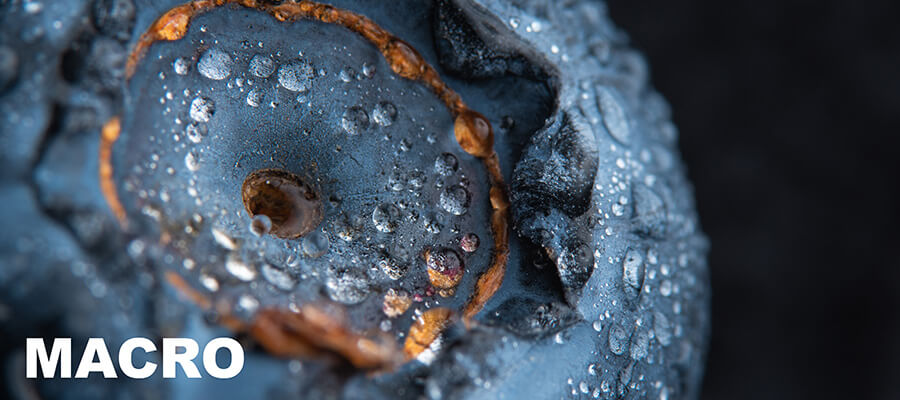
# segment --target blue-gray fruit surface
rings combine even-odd
[[[4,120],[0,134],[0,312],[4,377],[10,395],[19,398],[128,398],[569,399],[698,399],[709,333],[709,280],[706,261],[707,243],[699,224],[667,103],[647,83],[647,66],[598,2],[513,0],[373,2],[337,0],[330,4],[365,16],[413,46],[467,103],[490,120],[510,200],[510,256],[502,286],[468,327],[455,323],[424,354],[392,370],[372,375],[334,357],[287,360],[266,354],[250,337],[239,335],[248,355],[242,374],[230,380],[31,380],[24,379],[24,337],[71,337],[82,347],[88,337],[104,337],[112,350],[129,337],[192,337],[200,341],[234,334],[219,323],[217,313],[197,306],[167,283],[164,275],[174,271],[206,296],[227,304],[233,316],[250,319],[257,310],[327,303],[342,309],[352,330],[389,335],[400,345],[418,315],[436,306],[460,310],[492,258],[490,185],[479,160],[463,151],[454,139],[453,118],[429,89],[396,75],[373,44],[346,28],[316,21],[279,22],[266,13],[231,5],[195,16],[183,39],[152,44],[128,80],[125,64],[141,33],[178,2],[142,0],[0,1],[0,107]],[[294,236],[278,232],[280,221],[248,215],[241,198],[241,185],[254,170],[287,170],[317,196],[309,209],[320,218]],[[118,115],[122,132],[112,150],[113,177],[130,224],[124,231],[103,195],[98,172],[102,125]],[[460,268],[463,275],[456,289],[439,293],[429,286],[428,269]],[[409,308],[385,311],[386,295],[412,299]]]

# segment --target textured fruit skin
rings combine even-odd
[[[371,377],[325,361],[288,362],[254,351],[239,378],[227,382],[99,381],[78,385],[62,381],[29,382],[13,379],[8,386],[15,395],[35,384],[44,397],[88,398],[131,395],[137,398],[204,396],[310,398],[698,398],[709,326],[709,290],[705,255],[708,244],[700,230],[666,103],[648,85],[644,62],[607,18],[602,4],[587,2],[487,1],[393,4],[334,1],[333,5],[363,14],[414,46],[470,105],[490,119],[512,202],[511,255],[504,284],[470,328],[450,327],[432,363],[412,362],[391,373]],[[191,213],[218,202],[227,210],[242,210],[239,198],[223,197],[253,169],[311,164],[306,155],[321,152],[319,187],[327,192],[381,190],[392,164],[431,172],[436,155],[452,152],[470,183],[472,204],[464,215],[430,237],[419,221],[386,234],[370,226],[374,203],[346,197],[337,205],[326,205],[326,215],[366,215],[371,235],[421,237],[446,245],[457,230],[476,233],[483,243],[465,264],[469,268],[457,293],[444,304],[458,307],[486,261],[492,238],[487,228],[486,177],[453,141],[452,119],[441,115],[440,102],[410,82],[395,78],[370,45],[339,27],[301,21],[287,27],[250,10],[219,10],[200,17],[184,40],[152,46],[131,81],[124,82],[124,59],[137,36],[177,1],[73,1],[36,11],[18,2],[1,4],[4,26],[4,52],[15,54],[16,61],[0,63],[0,104],[8,121],[2,133],[2,220],[7,227],[0,237],[0,302],[4,310],[3,335],[15,339],[3,349],[8,372],[21,370],[21,339],[42,330],[45,336],[106,337],[111,347],[130,336],[190,336],[199,338],[229,334],[162,282],[162,271],[180,267],[185,257],[220,251],[211,236],[196,240],[190,252],[177,253],[154,244],[170,226],[148,220],[140,191],[182,188],[191,175],[184,170],[186,151],[157,154],[160,172],[167,163],[181,168],[174,175],[143,174],[122,197],[138,227],[123,235],[101,195],[96,173],[100,126],[113,115],[124,115],[123,140],[113,148],[117,179],[124,188],[135,164],[155,160],[142,132],[167,132],[174,117],[158,117],[165,107],[158,100],[182,78],[185,84],[226,91],[226,80],[211,83],[196,72],[200,32],[223,46],[240,44],[250,33],[269,46],[305,46],[297,31],[335,40],[351,50],[328,59],[329,48],[306,50],[327,72],[322,89],[334,84],[343,65],[375,64],[375,82],[420,96],[390,96],[402,116],[418,116],[427,130],[438,132],[433,144],[420,137],[407,143],[358,140],[342,141],[342,152],[356,156],[357,168],[341,167],[349,159],[331,149],[287,138],[292,129],[259,130],[262,140],[239,135],[223,138],[214,149],[217,175],[201,175],[203,207],[177,189],[168,193],[174,201],[158,208],[178,231],[191,223]],[[264,101],[259,107],[246,106],[245,92],[230,105],[218,97],[210,124],[227,124],[215,132],[238,131],[302,118],[273,113]],[[293,293],[315,293],[340,271],[323,272],[327,260],[375,257],[365,247],[332,248],[325,256],[304,261],[312,274]],[[312,136],[325,134],[351,103],[338,95],[314,99],[326,115],[309,126]],[[380,304],[371,295],[359,306],[349,307],[352,323],[361,329],[377,326]],[[237,282],[229,291],[284,306],[287,296],[266,286],[251,290]],[[400,118],[388,127],[369,126],[368,136],[414,130],[411,120]],[[223,228],[232,236],[245,235],[246,214],[236,214]],[[194,57],[184,78],[171,69],[175,56]],[[360,87],[357,96],[369,108],[386,97]],[[393,282],[379,275],[366,284],[386,288]],[[408,317],[395,320],[393,331],[402,331],[412,323]],[[407,195],[384,190],[382,201]],[[399,282],[418,288],[415,276]],[[286,94],[284,87],[274,87],[268,95]],[[425,265],[413,256],[409,268]],[[440,189],[429,193],[439,203]]]

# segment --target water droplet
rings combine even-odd
[[[246,102],[249,106],[254,107],[258,107],[263,101],[264,93],[258,88],[252,88],[248,93],[246,98]]]
[[[378,266],[389,278],[393,280],[397,280],[401,278],[405,275],[407,268],[394,260],[386,257],[384,257],[378,261]]]
[[[268,56],[257,54],[250,60],[248,71],[252,74],[251,75],[261,78],[267,78],[273,74],[275,70],[275,62]]]
[[[597,90],[597,96],[598,106],[603,117],[603,122],[612,137],[623,144],[628,144],[631,134],[628,121],[624,110],[614,94],[608,89],[600,86]]]
[[[372,118],[375,123],[381,126],[386,127],[392,125],[396,118],[398,113],[396,107],[391,103],[386,101],[382,101],[375,106],[372,112]]]
[[[623,262],[623,281],[629,286],[640,291],[644,280],[644,261],[641,252],[634,249],[629,249],[626,253]]]
[[[296,285],[296,280],[289,274],[285,271],[274,267],[268,264],[263,264],[261,271],[263,278],[277,288],[287,291],[292,290]]]
[[[181,75],[186,75],[189,70],[190,64],[188,59],[181,57],[173,60],[173,69],[176,74]]]
[[[671,324],[665,314],[657,311],[654,315],[654,333],[656,338],[662,346],[667,346],[671,343],[672,337],[672,329]]]
[[[343,82],[347,83],[351,82],[355,73],[350,67],[346,67],[339,72],[339,79]]]
[[[369,289],[368,284],[363,273],[357,270],[342,270],[332,273],[326,281],[326,292],[331,299],[340,303],[349,305],[361,303],[369,293]]]
[[[388,179],[388,187],[393,191],[402,191],[404,188],[405,180],[402,171],[398,170],[394,170],[391,174]]]
[[[198,122],[208,122],[211,118],[215,111],[215,104],[211,99],[204,97],[197,97],[192,100],[189,111],[189,113],[192,119]]]
[[[416,169],[412,171],[408,174],[407,182],[411,188],[415,189],[419,189],[423,187],[426,181],[426,177],[424,173]]]
[[[187,139],[194,143],[200,143],[207,134],[208,130],[205,124],[193,122],[189,124],[185,127],[185,135]]]
[[[458,160],[456,156],[450,153],[443,153],[436,158],[434,165],[434,169],[436,173],[443,176],[447,176],[451,175],[457,171],[458,167]]]
[[[630,351],[631,358],[635,360],[640,360],[644,358],[648,355],[649,351],[649,340],[650,342],[649,332],[644,330],[640,330],[633,336]]]
[[[610,329],[608,338],[608,342],[610,351],[617,355],[623,355],[628,345],[628,332],[623,326],[615,325]]]
[[[196,150],[192,150],[185,155],[184,161],[187,168],[191,171],[197,171],[200,167],[199,153],[196,152]]]
[[[286,89],[296,92],[300,92],[307,91],[310,87],[314,75],[314,71],[310,64],[304,61],[300,60],[283,65],[278,69],[278,80],[280,85]]]
[[[251,219],[250,228],[251,233],[258,237],[268,234],[271,229],[272,225],[271,219],[267,216],[263,214],[257,214]]]
[[[374,209],[372,216],[376,229],[382,232],[389,233],[394,231],[398,227],[400,219],[400,210],[395,205],[388,203],[382,203]]]
[[[374,75],[376,71],[376,67],[375,66],[367,62],[363,64],[362,69],[362,74],[367,78],[372,78]]]
[[[476,251],[479,246],[480,240],[478,236],[474,233],[469,233],[465,235],[460,239],[460,248],[464,251],[468,253],[472,253],[472,252]]]
[[[470,194],[464,187],[456,185],[447,187],[440,195],[439,204],[445,211],[454,215],[462,215],[467,212],[470,202]]]
[[[225,268],[234,277],[242,281],[249,282],[256,278],[257,272],[252,266],[240,258],[240,256],[235,253],[230,253],[226,259]]]
[[[368,128],[369,120],[367,113],[361,106],[352,106],[343,113],[341,124],[343,129],[350,135],[356,135]]]
[[[412,299],[406,291],[402,290],[396,290],[392,288],[387,291],[384,296],[382,309],[386,316],[393,318],[397,317],[405,313],[412,303]]]
[[[649,188],[640,184],[633,186],[632,195],[634,202],[634,219],[635,231],[640,235],[652,237],[662,237],[666,232],[667,214],[665,204],[662,198]]]
[[[602,329],[602,324],[599,320],[595,320],[592,324],[592,328],[597,332],[600,332]]]
[[[660,284],[659,290],[661,295],[667,297],[671,295],[672,291],[672,283],[670,280],[666,279],[667,280],[663,280]]]
[[[203,286],[208,290],[212,292],[216,292],[219,288],[219,284],[217,280],[213,277],[205,273],[200,275],[198,279]]]
[[[217,80],[221,80],[226,78],[230,75],[233,62],[232,58],[226,53],[216,48],[210,48],[204,52],[199,61],[197,67],[199,72],[208,79]]]
[[[251,314],[255,312],[259,306],[259,301],[252,296],[246,294],[242,294],[238,299],[237,305],[239,309],[247,313],[247,314]]]
[[[304,237],[301,244],[302,250],[307,256],[315,258],[319,257],[325,254],[328,250],[330,243],[327,235],[319,231],[313,231]]]

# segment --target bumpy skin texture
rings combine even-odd
[[[33,390],[48,398],[173,397],[375,398],[630,398],[697,399],[709,329],[706,248],[676,145],[677,135],[664,100],[648,86],[644,62],[606,17],[604,5],[587,1],[543,2],[536,1],[332,2],[335,6],[362,14],[412,45],[468,103],[491,121],[511,200],[510,259],[503,285],[469,328],[453,324],[430,353],[385,374],[366,375],[333,358],[286,361],[252,350],[241,375],[230,381],[32,381],[23,380],[22,339],[40,330],[45,336],[104,337],[112,349],[129,336],[203,338],[231,334],[215,322],[218,314],[198,309],[163,281],[166,272],[176,272],[239,318],[250,319],[259,307],[293,307],[330,301],[342,305],[354,330],[378,332],[401,343],[416,314],[438,305],[459,311],[490,260],[488,180],[476,159],[464,153],[453,139],[453,120],[429,90],[394,75],[375,47],[342,27],[309,21],[284,24],[256,11],[227,6],[196,17],[184,39],[152,45],[129,81],[124,80],[124,60],[140,34],[177,1],[100,0],[47,3],[4,2],[0,58],[0,103],[6,120],[1,137],[3,231],[0,235],[0,317],[3,321],[5,375],[11,394],[25,398]],[[244,176],[260,168],[280,168],[296,174],[322,193],[324,217],[315,234],[291,241],[253,233],[239,193]],[[100,126],[113,115],[122,115],[122,135],[113,148],[114,175],[131,225],[123,234],[102,195],[97,175]],[[465,272],[455,292],[444,297],[429,290],[424,249],[456,251]],[[382,312],[382,299],[389,289],[422,298],[393,319]],[[481,242],[473,253],[460,251],[459,237],[474,232]],[[302,80],[281,79],[281,68],[295,68]],[[271,71],[252,59],[258,54],[272,60]]]

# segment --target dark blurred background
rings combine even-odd
[[[900,399],[900,226],[898,185],[900,178],[900,2],[740,0],[730,1],[609,0],[611,18],[630,35],[633,45],[644,51],[651,69],[652,83],[672,104],[674,119],[681,131],[680,144],[694,185],[702,223],[712,242],[713,332],[703,399]]]

